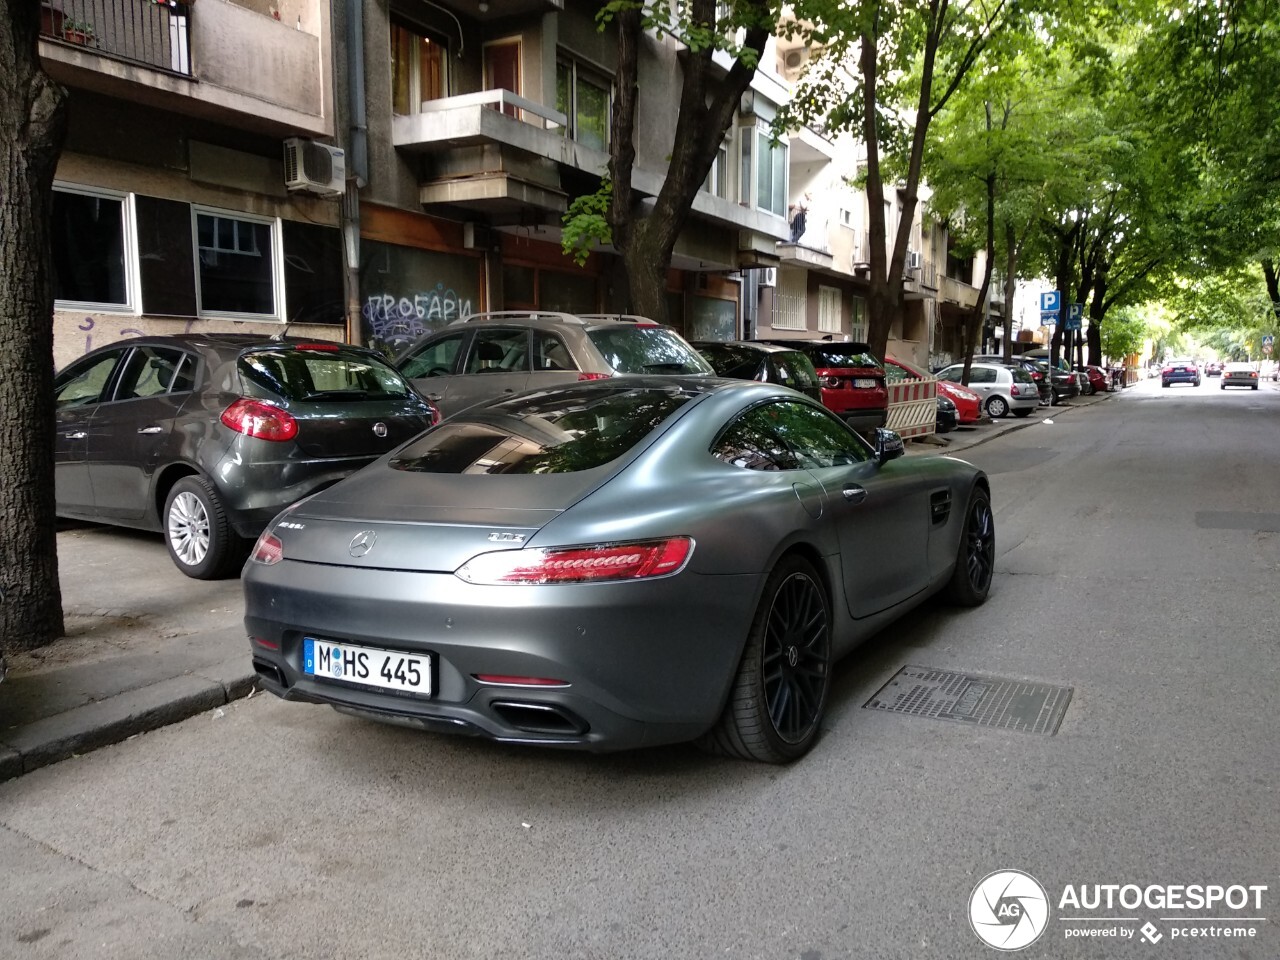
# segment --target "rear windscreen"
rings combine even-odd
[[[864,345],[853,343],[834,343],[808,347],[808,351],[815,368],[862,367],[879,367],[880,363]]]
[[[405,447],[390,463],[393,468],[413,472],[460,474],[548,474],[574,472],[599,467],[625,454],[696,394],[679,388],[567,388],[526,395],[519,399],[490,404],[453,417]]]
[[[713,374],[713,368],[680,336],[665,328],[619,324],[615,326],[590,330],[588,336],[612,369],[621,374]]]
[[[310,350],[282,346],[278,349],[258,349],[241,354],[236,366],[244,382],[263,391],[293,401],[327,401],[378,400],[409,395],[409,388],[405,380],[391,367],[375,357],[346,351]]]
[[[1020,383],[1035,383],[1034,379],[1026,369],[1019,367],[1011,369],[1013,380]]]

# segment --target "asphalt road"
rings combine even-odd
[[[1035,876],[1051,901],[1046,931],[1017,957],[1215,957],[1266,960],[1280,956],[1280,740],[1277,623],[1280,618],[1280,389],[1220,392],[1212,379],[1198,389],[1139,384],[1111,402],[1056,415],[972,449],[969,458],[991,472],[999,533],[998,575],[990,602],[973,612],[928,605],[841,664],[825,735],[811,756],[785,769],[730,762],[679,747],[603,757],[515,749],[388,728],[263,696],[0,785],[0,957],[218,960],[306,958],[868,958],[995,957],[969,927],[970,893],[989,872],[1012,867]],[[1074,694],[1056,736],[1028,734],[862,709],[875,692],[907,663],[1070,686]],[[1268,886],[1247,909],[1059,909],[1066,884]],[[1254,938],[1222,938],[1220,927],[1255,929]],[[1159,943],[1141,942],[1137,927],[1150,920]]]

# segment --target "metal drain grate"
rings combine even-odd
[[[865,708],[964,722],[1023,732],[1053,735],[1059,727],[1073,693],[1072,688],[1039,683],[965,674],[916,666],[905,666],[865,704]]]

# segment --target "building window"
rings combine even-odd
[[[865,298],[854,295],[851,301],[851,327],[850,332],[852,340],[860,342],[867,342],[868,336],[867,303]]]
[[[282,273],[278,251],[278,229],[274,220],[193,207],[197,248],[197,302],[200,315],[228,315],[280,319],[277,304],[281,301],[277,288]]]
[[[727,138],[721,143],[704,184],[704,189],[715,196],[728,200],[730,196],[731,161],[731,140]]]
[[[419,112],[422,104],[449,96],[448,73],[448,40],[442,36],[430,35],[408,27],[393,23],[391,27],[392,107],[396,115],[406,115]]]
[[[783,218],[786,214],[788,147],[786,142],[774,140],[766,126],[754,127],[754,137],[749,127],[741,141],[741,158],[740,201]]]
[[[54,189],[51,224],[55,298],[60,307],[74,305],[79,308],[109,311],[135,311],[137,300],[135,292],[136,261],[133,254],[133,207],[127,194],[59,186]]]
[[[819,285],[818,294],[818,328],[820,332],[837,333],[841,332],[841,291],[837,288]]]
[[[567,137],[579,143],[603,151],[608,149],[611,114],[611,81],[572,60],[561,59],[557,64],[557,96],[556,109],[568,117]]]

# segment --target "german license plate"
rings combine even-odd
[[[853,380],[853,386],[857,388],[868,389],[873,388],[877,385],[875,379],[869,378],[857,378]]]
[[[432,694],[431,657],[425,654],[414,654],[335,642],[308,637],[304,639],[303,662],[303,673],[322,679],[336,680],[377,688],[408,692],[428,696]]]

